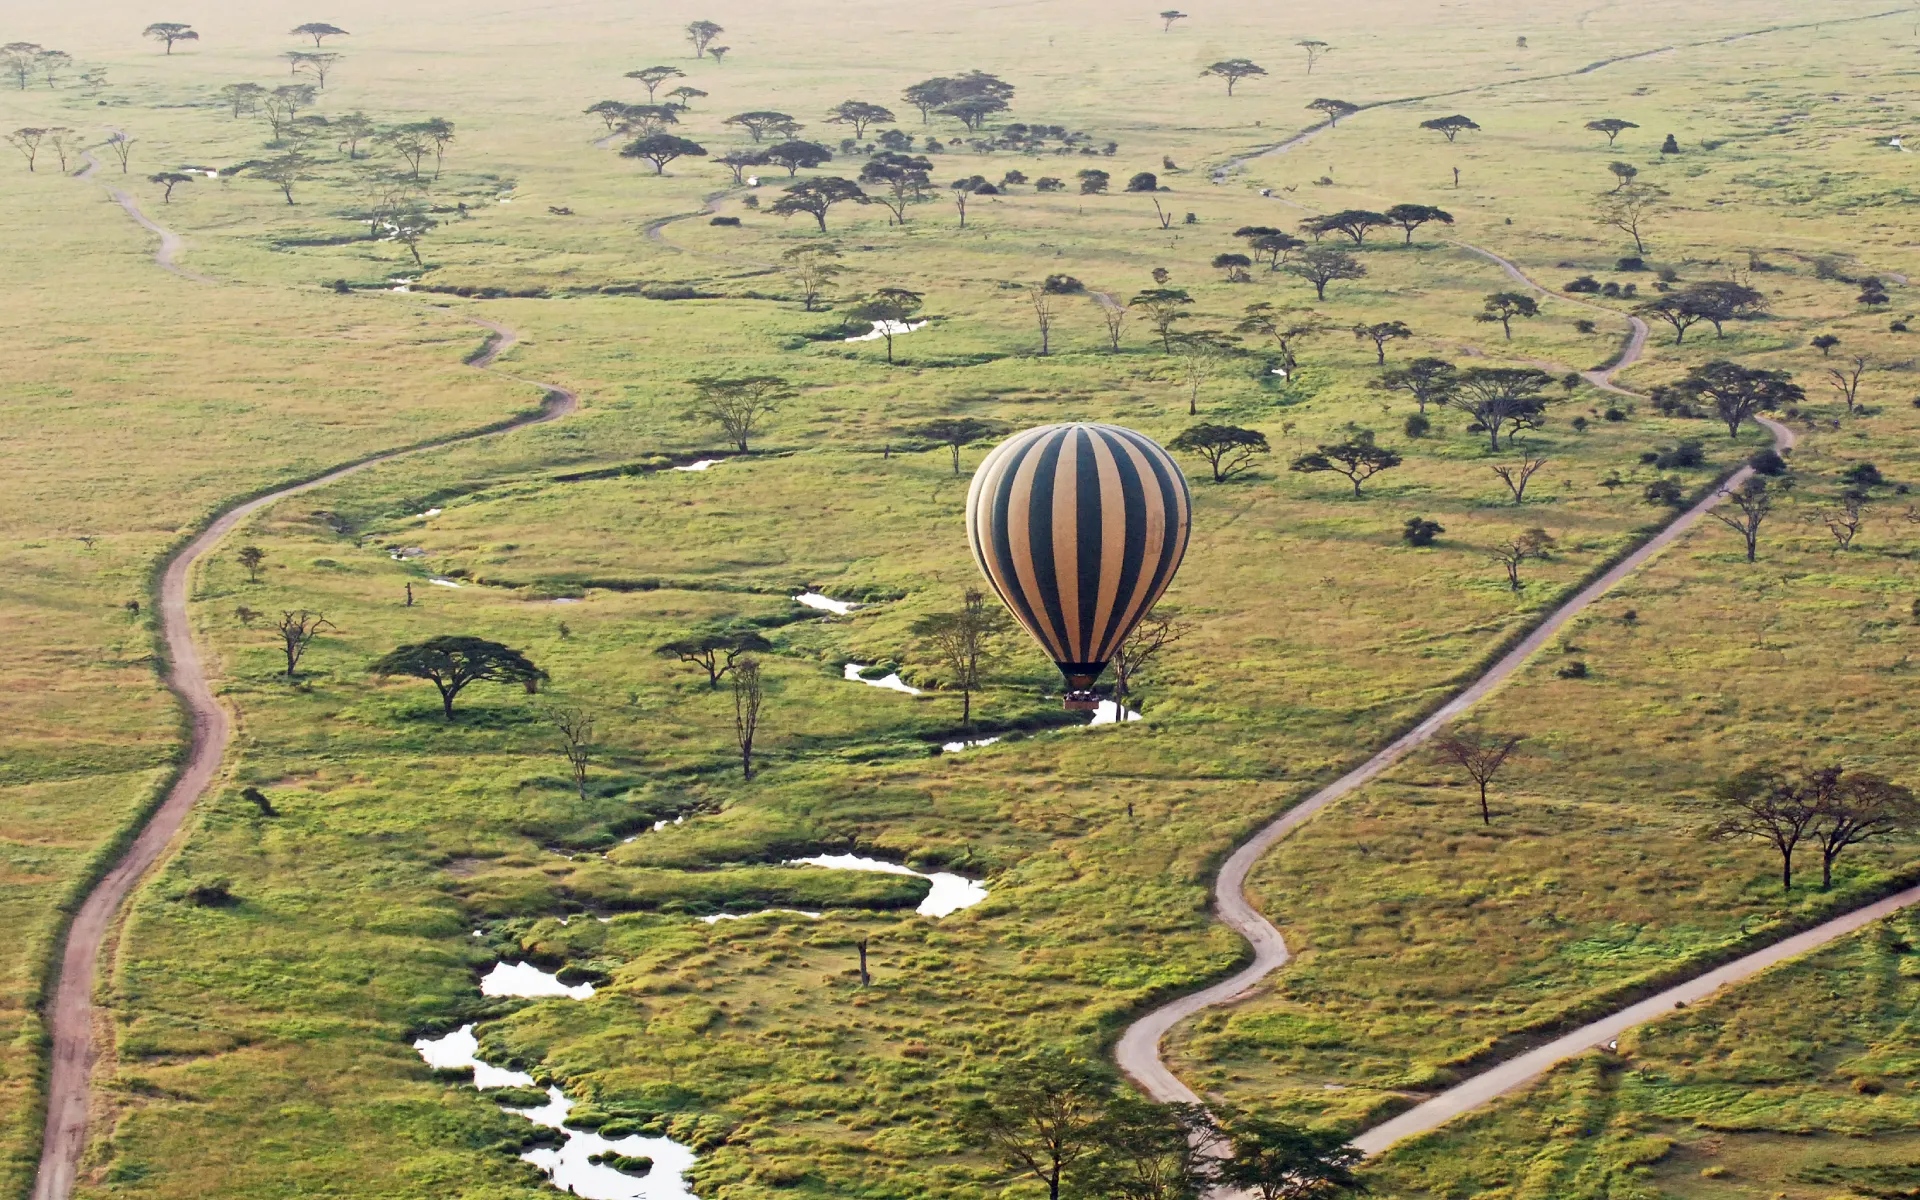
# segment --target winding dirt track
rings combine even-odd
[[[577,394],[554,385],[534,384],[546,393],[541,409],[500,424],[365,459],[228,507],[167,562],[161,581],[158,612],[169,663],[167,683],[191,718],[192,728],[183,765],[168,794],[119,861],[86,896],[67,931],[59,975],[46,1014],[53,1046],[43,1149],[32,1200],[69,1200],[87,1142],[96,965],[123,904],[172,842],[194,805],[218,777],[231,729],[230,716],[213,695],[204,661],[187,622],[191,569],[247,516],[280,500],[327,485],[368,468],[421,452],[558,419],[578,409]],[[187,278],[204,279],[180,269],[173,260],[185,243],[145,215],[129,195],[110,188],[109,193],[138,223],[161,236],[155,263]],[[518,340],[514,331],[488,319],[465,317],[489,331],[488,343],[468,364],[486,370]]]

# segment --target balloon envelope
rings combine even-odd
[[[1184,475],[1162,447],[1138,432],[1106,424],[1074,423],[1037,427],[1013,435],[988,454],[973,478],[967,505],[969,540],[981,571],[1010,611],[1060,667],[1068,682],[1070,706],[1082,706],[1093,683],[1129,633],[1165,591],[1182,561],[1190,531],[1190,499]]]

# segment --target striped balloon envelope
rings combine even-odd
[[[1190,530],[1190,497],[1184,476],[1162,446],[1137,432],[1107,424],[1071,423],[1036,427],[1013,435],[989,453],[974,475],[967,502],[968,537],[979,568],[1013,615],[1059,666],[1067,681],[1069,708],[1094,708],[1092,686],[1129,633],[1167,589],[1185,554]]]

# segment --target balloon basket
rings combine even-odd
[[[1099,708],[1100,700],[1097,694],[1091,691],[1071,691],[1066,694],[1063,707],[1068,711],[1095,711]]]

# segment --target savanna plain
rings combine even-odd
[[[1920,915],[1898,914],[1630,1032],[1474,1113],[1356,1164],[1339,1144],[1527,1046],[1920,880],[1913,655],[1920,640],[1920,382],[1914,292],[1920,9],[1880,1],[1198,4],[1185,13],[1073,0],[898,7],[830,1],[643,5],[241,0],[199,12],[104,0],[82,6],[2,5],[6,353],[0,416],[0,1190],[33,1195],[50,1073],[48,1011],[67,921],[171,783],[191,733],[168,683],[156,588],[167,558],[233,503],[396,449],[419,449],[259,508],[193,567],[186,618],[235,730],[217,779],[115,925],[100,962],[81,1197],[540,1197],[562,1183],[594,1197],[1192,1196],[1224,1155],[1258,1195],[1524,1198],[1920,1196]],[[1112,721],[1062,711],[1060,675],[1025,635],[987,621],[978,677],[945,649],[980,583],[963,524],[969,472],[1007,432],[1067,420],[1123,424],[1169,447],[1191,481],[1192,541]],[[1431,713],[1585,585],[1750,464],[1751,480],[1560,630],[1450,732],[1318,814],[1256,863],[1246,890],[1296,955],[1247,995],[1175,1027],[1163,1056],[1236,1138],[1200,1156],[1112,1063],[1128,1022],[1245,964],[1247,944],[1213,918],[1212,879],[1232,848]],[[1769,839],[1826,772],[1881,807],[1852,843],[1815,804],[1787,887]],[[1048,1087],[1078,1098],[1084,1154],[1052,1181],[1016,1117]],[[510,653],[448,703],[395,652],[450,636]],[[506,1092],[418,1051],[470,1027],[484,1064],[521,1073]],[[572,993],[519,997],[482,979],[521,963]],[[1485,792],[1447,747],[1510,750]],[[973,881],[962,908],[928,904],[932,874]],[[913,874],[793,865],[848,854]],[[592,1136],[620,1150],[546,1175]],[[1297,1166],[1257,1180],[1259,1141]],[[570,1104],[563,1130],[520,1114]]]

